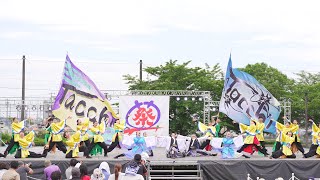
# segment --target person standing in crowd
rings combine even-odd
[[[91,158],[89,155],[89,151],[85,145],[81,145],[80,140],[81,142],[81,132],[79,131],[75,132],[71,137],[70,132],[67,131],[62,135],[68,140],[65,142],[68,147],[68,149],[66,153],[66,158],[74,158],[78,157],[78,153],[80,152],[84,152],[84,156],[87,158]]]
[[[110,168],[107,162],[102,162],[99,167],[99,168],[104,175],[104,180],[108,180],[110,175]]]
[[[9,168],[7,164],[3,162],[0,162],[0,180],[1,180],[3,175]]]
[[[256,135],[257,128],[256,127],[256,123],[255,121],[251,119],[250,121],[250,125],[248,126],[244,124],[240,123],[239,125],[241,133],[243,133],[247,136],[246,137],[244,141],[244,145],[236,152],[240,153],[243,151],[250,153],[252,153],[253,149],[251,148],[255,148],[260,152],[266,156],[268,155],[268,154],[265,149],[263,149],[260,145],[260,143],[257,138]]]
[[[61,172],[60,168],[56,165],[50,163],[52,162],[49,160],[45,160],[44,165],[45,165],[44,174],[46,180],[51,180],[51,174],[56,171],[60,171]]]
[[[25,163],[21,161],[17,162],[19,163],[19,166],[17,170],[16,171],[20,176],[20,180],[28,180],[27,175],[29,174],[33,174],[33,170],[31,168],[31,163],[25,164]]]
[[[33,142],[35,134],[34,129],[35,129],[34,127],[32,131],[30,131],[26,136],[23,131],[20,132],[19,141],[18,140],[19,146],[20,148],[18,150],[15,155],[15,158],[39,158],[47,156],[44,154],[38,154],[34,152],[30,151],[29,150],[30,146],[31,148],[33,144],[34,146],[34,142]]]
[[[270,155],[270,159],[275,158],[275,159],[279,158],[283,158],[281,157],[284,156],[287,158],[296,158],[296,156],[292,151],[291,146],[294,141],[293,134],[291,131],[288,131],[287,134],[284,134],[280,131],[279,130],[279,135],[280,141],[282,145],[282,148],[280,150],[273,152],[271,156]]]
[[[70,179],[71,175],[72,168],[74,168],[77,164],[78,162],[79,164],[79,161],[75,159],[71,159],[69,164],[70,166],[66,169],[65,174],[67,179]]]
[[[81,141],[80,145],[83,146],[85,145],[88,149],[90,146],[90,142],[88,133],[90,120],[88,119],[90,118],[84,118],[83,120],[79,119],[77,121],[77,131],[80,131],[81,133]]]
[[[90,176],[88,176],[88,169],[86,165],[82,163],[79,168],[80,170],[80,179],[83,180],[90,180]]]
[[[72,168],[71,174],[72,173],[71,177],[73,177],[70,179],[75,180],[81,180],[80,175],[81,177],[80,169],[76,167]]]
[[[11,161],[10,164],[10,169],[5,172],[2,177],[2,180],[20,180],[20,175],[15,171],[18,169],[19,165],[18,161]]]
[[[109,180],[144,180],[143,176],[142,176],[139,174],[128,173],[124,173],[120,172],[122,171],[122,165],[118,163],[116,165],[115,163],[114,170],[114,174],[110,175]]]
[[[104,180],[105,178],[104,174],[102,172],[99,168],[95,168],[97,169],[94,169],[93,174],[91,176],[91,180]]]
[[[120,148],[121,148],[120,145],[121,140],[122,142],[124,127],[125,129],[125,122],[121,122],[120,119],[116,119],[116,122],[115,122],[113,127],[115,131],[115,133],[112,138],[112,142],[108,149],[108,153],[109,152],[113,151],[114,148],[118,146]]]
[[[24,130],[25,126],[25,121],[18,122],[20,121],[15,117],[14,119],[13,117],[13,121],[11,126],[12,130],[13,137],[10,142],[4,153],[4,157],[6,157],[8,154],[9,153],[13,154],[19,147],[19,142],[20,132],[22,132]]]
[[[94,126],[90,128],[91,132],[94,134],[93,139],[90,146],[89,151],[90,153],[93,147],[94,149],[95,145],[99,145],[100,147],[104,149],[104,156],[107,157],[108,148],[106,144],[102,135],[105,131],[106,125],[105,126],[105,121],[102,121],[99,125],[97,121],[95,121],[93,125]]]
[[[51,180],[62,180],[62,175],[60,171],[55,171],[53,172],[52,172],[51,176]]]
[[[44,151],[43,154],[47,155],[47,153],[51,151],[54,148],[55,144],[57,148],[64,153],[68,152],[67,151],[67,149],[65,146],[62,141],[61,133],[63,132],[65,127],[66,127],[66,120],[60,120],[56,118],[55,118],[51,124],[50,127],[52,132],[51,133],[49,140],[49,146],[46,146]],[[68,119],[71,119],[71,117],[68,117]]]
[[[297,120],[293,120],[292,128],[291,129],[293,133],[293,137],[295,140],[293,144],[294,145],[296,146],[299,151],[303,154],[305,153],[303,152],[305,152],[303,147],[300,141],[299,132],[299,125]]]

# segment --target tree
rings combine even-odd
[[[217,64],[212,67],[200,68],[202,67],[189,67],[190,61],[179,64],[177,60],[170,60],[163,65],[145,68],[144,71],[151,76],[146,80],[141,81],[136,77],[129,75],[125,75],[124,78],[126,80],[130,90],[184,90],[211,91],[214,100],[220,100],[220,98],[223,86],[223,74],[220,68],[219,64]],[[170,130],[185,135],[196,132],[196,125],[192,121],[191,115],[197,113],[201,118],[203,114],[203,102],[187,100],[189,101],[184,101],[182,97],[178,102],[175,98],[171,98],[170,103]]]

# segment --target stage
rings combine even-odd
[[[296,177],[300,179],[307,179],[311,177],[320,177],[320,161],[315,158],[303,159],[301,153],[297,153],[297,159],[271,159],[255,154],[249,159],[242,158],[229,160],[224,160],[219,156],[212,156],[188,157],[176,159],[169,159],[165,157],[165,148],[156,148],[154,151],[154,156],[149,158],[151,169],[166,169],[172,166],[180,167],[180,170],[196,168],[199,166],[202,171],[201,176],[205,179],[237,180],[246,179],[249,173],[251,178],[255,180],[258,177],[267,179],[274,179],[278,177],[284,178],[285,180],[290,178],[292,173],[295,173]],[[27,163],[31,161],[34,174],[30,176],[39,179],[43,179],[44,160],[48,159],[52,161],[52,163],[58,165],[63,173],[68,166],[70,159],[65,159],[63,153],[58,151],[54,154],[49,153],[47,158],[33,159],[35,158],[23,159],[15,159],[11,154],[6,158],[0,158],[1,162],[9,162],[13,160],[21,160]],[[119,163],[124,165],[130,160],[124,157],[115,160],[113,157],[125,151],[121,149],[114,149],[116,150],[108,154],[108,158],[101,155],[95,156],[91,159],[79,158],[79,160],[84,162],[88,167],[89,173],[92,173],[95,168],[99,167],[100,163],[104,161],[108,162],[112,173],[114,164]],[[35,147],[30,150],[39,153],[42,151],[42,147]],[[4,147],[0,147],[0,152],[4,152]]]

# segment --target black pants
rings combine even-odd
[[[51,151],[54,146],[55,144],[57,148],[64,153],[68,152],[67,151],[67,148],[66,147],[63,143],[62,141],[56,142],[54,142],[50,141],[49,144],[49,148],[44,150],[43,153],[43,154],[47,155],[47,153]]]
[[[310,146],[309,152],[304,155],[305,158],[314,157],[312,156],[316,155],[316,151],[318,147],[318,145],[311,144],[313,145]]]
[[[26,158],[40,158],[44,156],[42,154],[38,154],[31,151],[29,151],[29,156]],[[17,158],[21,158],[21,149],[19,149],[16,153],[14,157]]]
[[[282,149],[279,150],[272,153],[272,158],[275,158],[276,159],[284,155],[282,151]],[[297,155],[293,154],[289,156],[285,156],[288,158],[296,158],[296,156]]]
[[[210,155],[210,154],[204,151],[200,150],[196,149],[198,150],[195,150],[196,153],[206,156]],[[189,150],[186,155],[187,156],[193,155],[192,154],[192,150]]]
[[[83,152],[85,157],[88,157],[89,156],[89,152],[87,147],[83,146],[80,146],[79,148],[79,152]],[[67,153],[65,157],[68,158],[74,158],[72,156],[73,150],[72,150],[68,153]]]
[[[304,149],[300,142],[297,142],[297,136],[295,136],[295,142],[294,142],[296,145],[299,151],[303,153],[304,155]]]
[[[8,154],[12,147],[16,144],[19,146],[19,143],[14,141],[14,138],[12,138],[8,146],[5,151],[5,154]]]
[[[0,152],[0,157],[4,157],[5,156],[1,153]]]
[[[123,154],[120,154],[116,156],[114,157],[117,158],[125,156],[124,152]]]
[[[100,142],[94,143],[94,139],[93,138],[90,146],[90,148],[88,148],[88,152],[90,153],[92,149],[93,149],[96,144],[100,146],[100,147],[104,149],[104,155],[106,156],[108,152],[108,148],[105,142]]]
[[[260,152],[265,155],[267,155],[266,149],[264,149],[260,146],[258,146],[255,144],[245,144],[236,152],[240,153],[247,147],[250,145],[251,145],[255,146],[258,150]]]
[[[112,142],[112,143],[109,147],[107,151],[107,152],[111,152],[118,144],[120,146],[118,138],[118,134],[117,134],[114,142]]]
[[[274,152],[275,152],[281,149],[281,145],[282,146],[280,142],[276,142],[276,144]]]
[[[206,141],[202,143],[199,149],[203,150],[206,146],[210,144],[210,140],[208,138]]]
[[[90,140],[89,139],[85,141],[81,141],[80,144],[82,146],[85,144],[86,147],[89,148],[91,143],[90,144]]]

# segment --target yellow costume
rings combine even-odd
[[[312,128],[312,136],[313,134],[312,139],[312,144],[317,145],[318,145],[317,139],[316,136],[316,134],[317,136],[320,131],[320,129],[313,121]]]
[[[28,149],[32,146],[32,143],[34,139],[34,131],[31,131],[30,133],[23,138],[19,138],[19,145],[21,148],[21,158],[25,158],[29,156],[30,154]]]
[[[300,142],[299,131],[299,125],[293,124],[292,125],[291,130],[293,134],[293,135],[294,140],[297,136],[297,142]]]
[[[87,132],[89,128],[89,124],[90,122],[88,118],[85,118],[85,119],[81,124],[77,126],[77,130],[81,132],[81,141],[85,141],[89,140],[89,136]]]
[[[18,142],[20,137],[19,134],[25,127],[25,121],[22,121],[18,123],[13,122],[12,125],[12,130],[14,134],[14,142]]]
[[[291,131],[292,133],[292,126],[291,125],[288,127],[287,127],[284,125],[278,122],[276,122],[276,128],[283,134],[287,134],[287,132]],[[278,137],[276,139],[277,142],[280,142],[281,141],[280,136],[279,134]]]
[[[66,121],[65,120],[62,120],[58,123],[53,123],[50,125],[52,130],[52,133],[50,138],[52,138],[52,142],[58,142],[62,141],[62,138],[60,134],[64,129],[66,125]]]
[[[122,141],[122,133],[125,127],[125,122],[123,121],[124,122],[116,123],[115,122],[113,129],[114,127],[115,133],[112,138],[112,142],[115,142],[116,137],[118,134],[118,141]]]
[[[287,134],[280,133],[279,137],[282,144],[282,153],[287,156],[291,156],[293,154],[291,150],[291,145],[295,140],[294,138],[286,135]]]
[[[80,142],[81,138],[81,134],[80,131],[78,131],[74,134],[65,142],[68,147],[68,149],[66,153],[67,155],[71,150],[72,152],[72,157],[78,157],[79,149]]]
[[[257,135],[255,134],[257,129],[256,126],[257,125],[252,125],[248,126],[244,124],[240,123],[240,125],[239,125],[241,133],[245,133],[244,132],[246,133],[246,137],[244,141],[244,144],[254,144],[254,137]]]
[[[96,127],[91,127],[90,129],[94,135],[94,143],[103,142],[104,142],[104,139],[101,134],[103,134],[105,131],[105,121],[103,121]]]
[[[204,124],[200,122],[198,122],[198,127],[201,132],[205,134],[205,138],[206,136],[208,140],[209,138],[210,140],[215,136],[216,132],[216,127],[214,126],[207,126]]]
[[[261,123],[257,121],[255,121],[256,123],[256,136],[259,141],[265,141],[264,137],[264,133],[263,133],[265,126],[265,124],[263,123]]]

